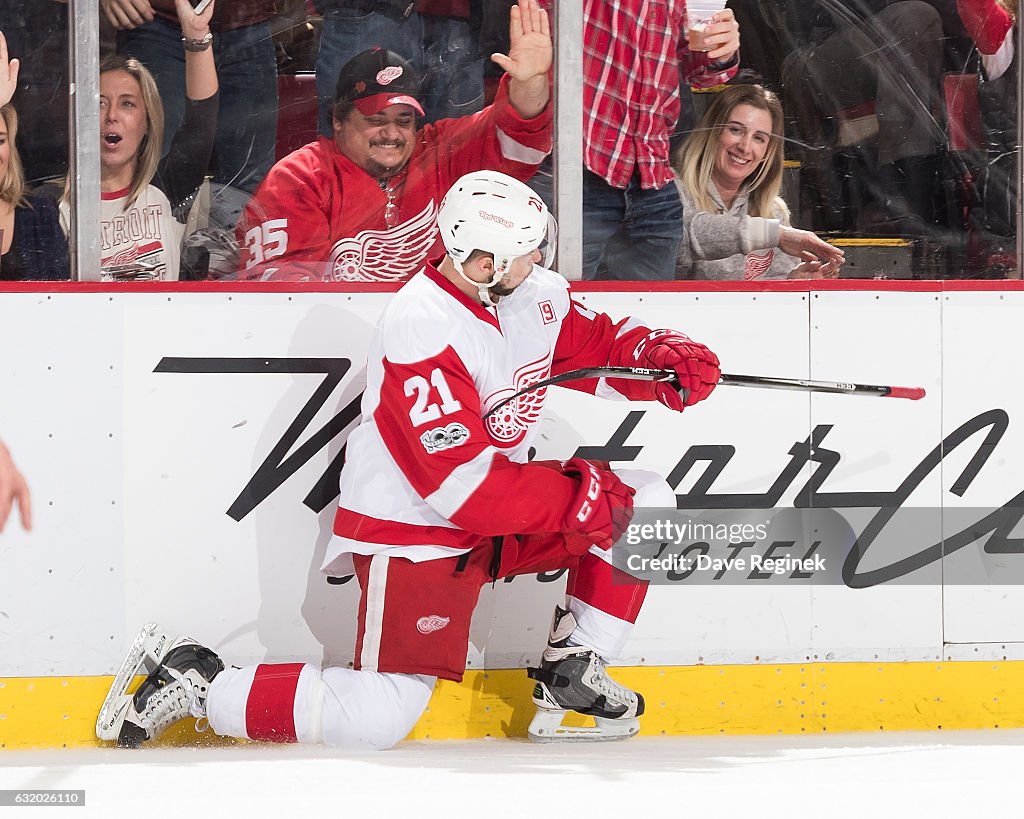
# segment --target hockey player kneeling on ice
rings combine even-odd
[[[437,677],[461,682],[465,670],[471,617],[483,585],[504,577],[569,568],[565,606],[557,608],[539,668],[530,669],[538,711],[528,731],[534,740],[609,739],[637,734],[644,699],[608,676],[604,662],[621,654],[645,597],[646,585],[612,568],[609,550],[632,518],[634,505],[675,508],[675,494],[659,476],[640,470],[613,471],[605,464],[574,457],[566,461],[527,461],[546,390],[527,392],[489,416],[488,409],[547,376],[583,367],[614,365],[674,370],[676,383],[607,379],[574,382],[572,387],[608,399],[657,400],[678,412],[710,395],[719,380],[719,361],[711,351],[675,330],[652,330],[633,318],[614,321],[573,301],[567,280],[541,265],[541,247],[554,226],[541,199],[528,186],[495,171],[466,174],[449,190],[438,211],[438,225],[447,251],[410,280],[389,302],[370,347],[361,423],[348,439],[339,506],[322,570],[330,576],[356,575],[361,591],[353,668],[327,668],[301,663],[226,668],[212,651],[188,638],[175,637],[152,625],[143,629],[115,679],[97,722],[97,736],[130,747],[154,739],[171,723],[191,716],[207,721],[216,734],[260,740],[318,742],[354,749],[387,749],[406,736],[426,707]],[[566,710],[592,715],[597,725],[581,728],[561,726]],[[127,687],[140,671],[150,675],[133,694]]]

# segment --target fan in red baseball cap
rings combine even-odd
[[[372,116],[391,105],[400,104],[410,105],[420,116],[425,113],[417,98],[420,92],[420,78],[415,69],[399,55],[387,49],[377,47],[362,52],[347,62],[340,71],[336,87],[335,102],[350,101],[365,116]]]

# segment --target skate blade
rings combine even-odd
[[[114,679],[98,715],[96,726],[96,734],[99,739],[107,741],[117,740],[125,711],[130,707],[131,695],[127,693],[128,687],[142,669],[147,674],[156,669],[159,659],[159,653],[167,642],[165,635],[157,635],[158,625],[151,623],[146,625],[140,630]]]
[[[528,727],[528,736],[531,741],[539,743],[572,742],[600,742],[627,739],[639,733],[639,720],[635,718],[618,720],[594,717],[594,726],[563,725],[563,718],[570,712],[544,709],[539,709]]]

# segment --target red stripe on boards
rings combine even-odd
[[[304,663],[287,664],[260,664],[257,668],[246,704],[246,731],[249,739],[276,742],[297,742],[294,720],[294,702],[299,676]]]

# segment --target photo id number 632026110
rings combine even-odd
[[[85,790],[44,789],[26,789],[22,790],[6,789],[0,791],[0,806],[39,805],[45,805],[56,806],[60,805],[77,806],[85,806]]]

